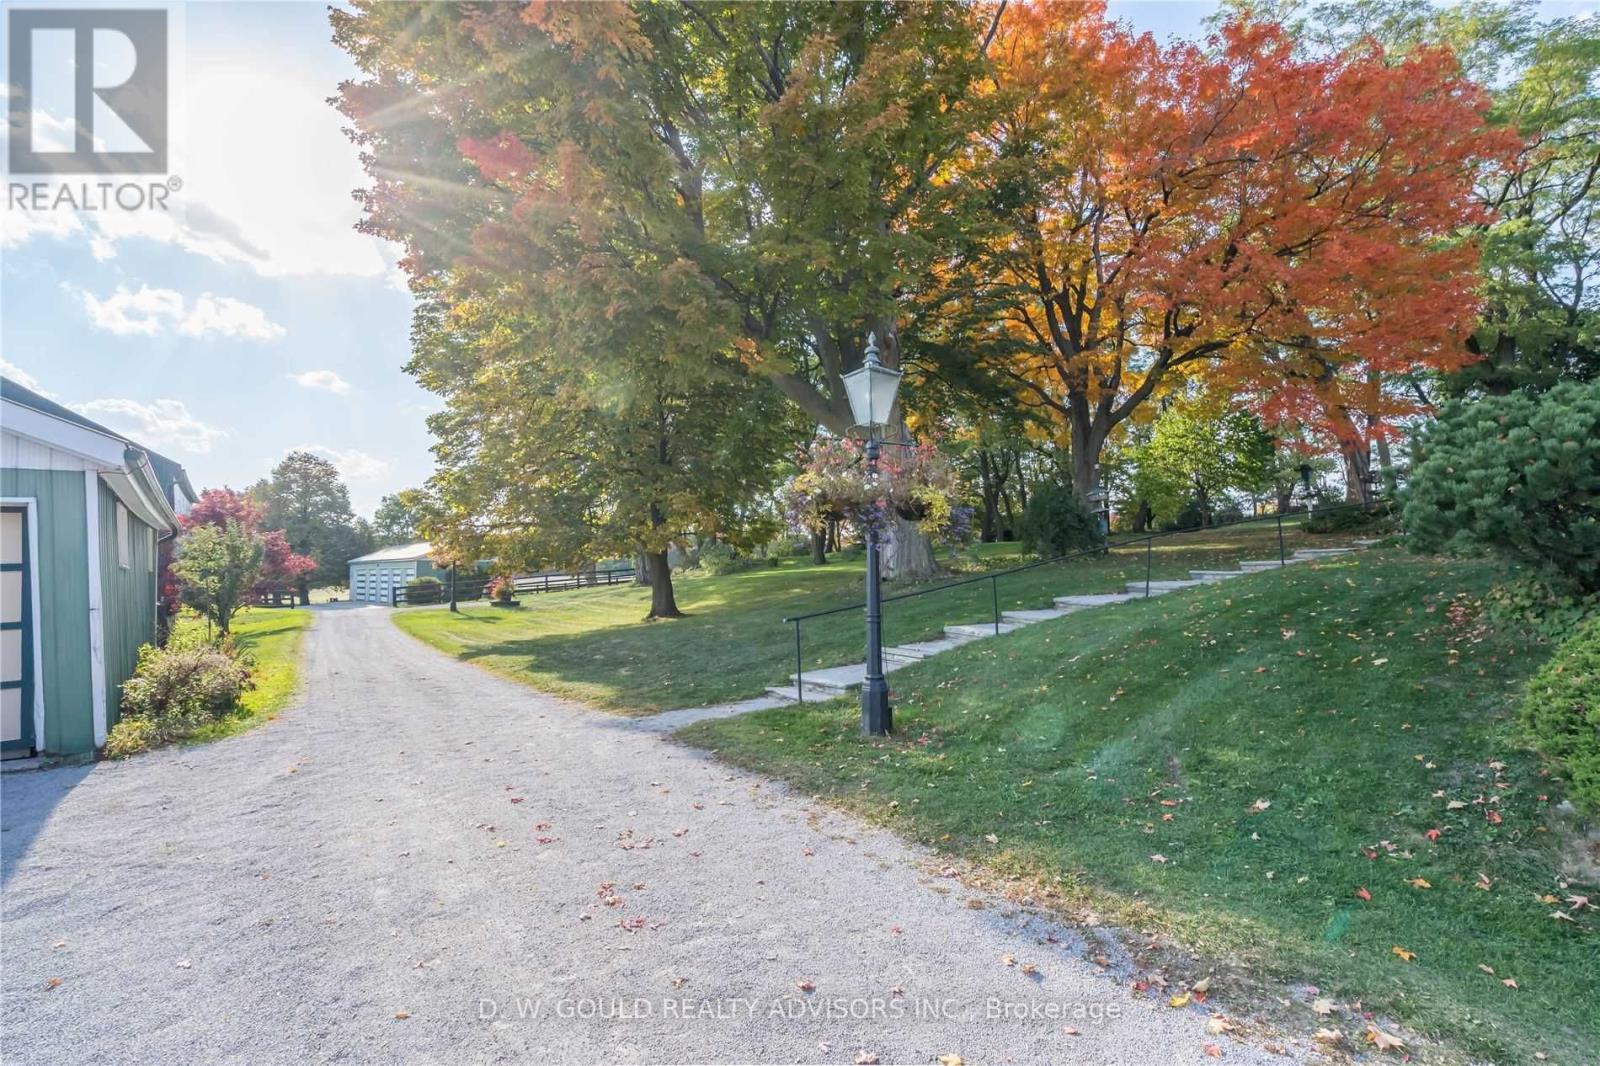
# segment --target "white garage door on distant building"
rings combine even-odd
[[[430,559],[430,545],[426,542],[415,542],[382,549],[351,560],[349,566],[350,600],[356,602],[392,604],[395,590],[402,589],[413,578],[430,576],[444,580],[448,580],[448,571],[434,566]]]

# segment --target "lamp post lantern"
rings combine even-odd
[[[1308,511],[1314,510],[1315,502],[1311,486],[1313,469],[1309,463],[1302,463],[1298,469],[1301,477],[1307,502]]]
[[[901,371],[881,366],[875,334],[869,334],[863,367],[844,376],[843,380],[855,423],[865,429],[865,455],[869,485],[875,486],[882,443],[881,431],[890,417],[901,378]],[[882,736],[892,732],[892,715],[883,668],[879,549],[881,514],[867,526],[866,623],[867,651],[866,672],[862,693],[862,731],[865,735]]]

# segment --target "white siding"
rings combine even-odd
[[[78,471],[99,467],[75,455],[61,451],[29,438],[7,431],[0,434],[0,466],[15,469]]]

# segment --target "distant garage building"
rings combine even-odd
[[[443,581],[448,580],[448,570],[436,567],[430,559],[431,550],[428,542],[416,542],[385,548],[351,560],[349,564],[350,601],[392,604],[395,591],[403,589],[408,581],[420,577],[433,577]]]

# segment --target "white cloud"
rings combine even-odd
[[[318,444],[305,444],[287,450],[311,452],[329,460],[337,467],[344,478],[349,481],[362,481],[379,479],[387,475],[392,467],[389,462],[356,449],[341,450]]]
[[[49,393],[40,388],[38,380],[29,372],[16,364],[0,357],[0,373],[26,388],[48,397]]]
[[[190,414],[183,402],[172,399],[158,399],[148,404],[129,399],[108,398],[72,405],[74,410],[128,436],[136,442],[160,450],[171,450],[195,454],[207,454],[215,442],[227,436],[225,431],[206,424]]]
[[[100,298],[84,290],[80,295],[91,326],[118,335],[160,335],[170,330],[182,335],[198,338],[221,336],[260,341],[274,340],[286,334],[284,328],[270,321],[262,309],[233,298],[204,293],[188,307],[182,294],[170,289],[158,289],[142,285],[136,292],[120,285],[112,295]]]
[[[11,249],[20,247],[36,237],[60,240],[86,231],[78,215],[68,211],[46,211],[36,212],[9,208],[0,214],[0,248]]]
[[[262,341],[277,339],[285,334],[284,328],[270,321],[262,309],[231,297],[220,297],[204,292],[178,325],[176,330],[182,334],[197,337],[205,337],[213,334]]]
[[[91,323],[95,328],[118,335],[159,335],[171,321],[183,316],[182,294],[170,289],[153,289],[143,285],[136,293],[119,286],[115,293],[101,300],[88,291],[81,294],[84,307]]]
[[[319,389],[342,395],[350,392],[351,386],[332,370],[311,370],[288,375],[296,384],[306,388]]]

